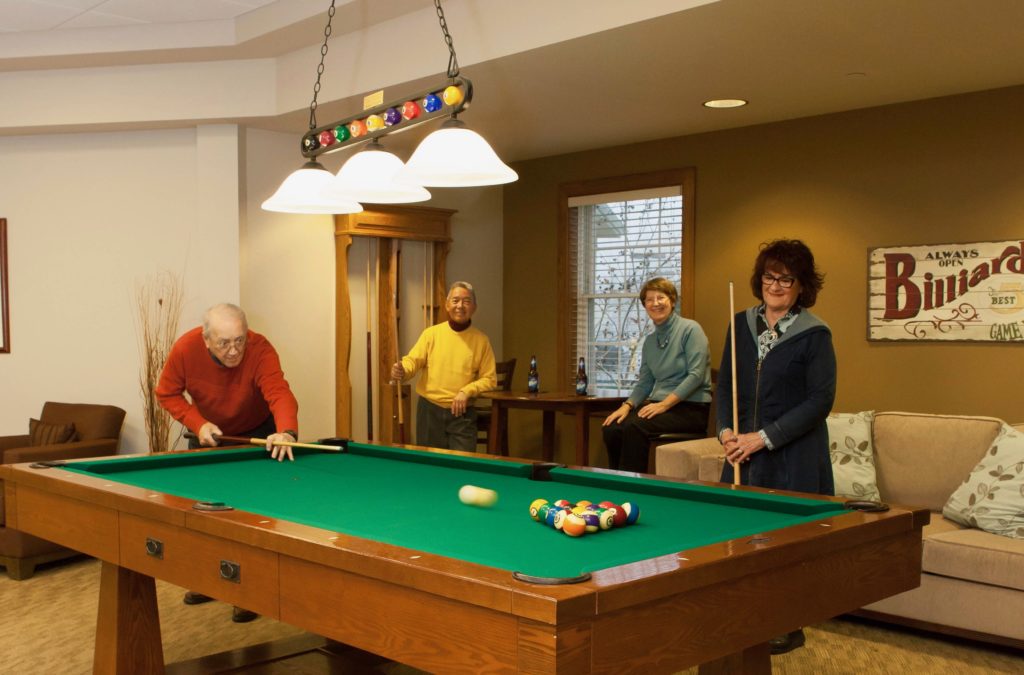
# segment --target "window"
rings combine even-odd
[[[586,358],[591,394],[607,396],[628,395],[638,376],[642,340],[653,328],[637,296],[644,282],[654,277],[666,277],[680,289],[679,311],[692,316],[693,298],[692,276],[693,256],[692,196],[693,174],[692,169],[563,186],[564,251],[561,275],[565,285],[564,302],[560,304],[560,351],[568,367],[562,387],[571,382],[579,356]]]

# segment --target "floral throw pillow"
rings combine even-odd
[[[943,509],[943,515],[950,520],[996,534],[1024,540],[1024,433],[1004,424],[992,444],[979,463],[950,497]]]
[[[865,411],[856,414],[836,413],[830,414],[827,419],[830,458],[832,465],[836,496],[840,496],[859,500],[880,500],[876,482],[876,472],[872,441],[872,427],[874,411]]]

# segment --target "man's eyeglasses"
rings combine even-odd
[[[241,350],[244,346],[246,342],[246,337],[242,336],[234,339],[219,339],[214,342],[214,346],[219,350],[227,350],[231,347],[234,346],[236,350]]]
[[[764,286],[768,287],[777,282],[781,288],[786,289],[791,288],[796,280],[794,276],[776,276],[769,273],[764,273],[762,276],[762,282]]]

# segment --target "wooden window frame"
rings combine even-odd
[[[695,168],[688,167],[647,173],[561,183],[558,192],[558,293],[556,342],[557,372],[557,387],[564,391],[570,384],[576,368],[573,356],[575,326],[569,326],[570,302],[575,302],[575,298],[570,298],[570,256],[575,255],[575,251],[570,251],[570,216],[569,201],[572,197],[678,186],[681,190],[683,209],[682,236],[682,274],[679,291],[679,310],[684,317],[692,318],[695,310],[694,268],[695,258]]]

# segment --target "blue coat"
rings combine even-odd
[[[737,335],[737,394],[739,413],[739,433],[753,432],[763,429],[775,448],[755,452],[741,468],[741,482],[746,485],[833,495],[834,489],[826,419],[834,402],[836,387],[836,362],[831,333],[827,325],[804,308],[758,366],[756,307],[736,315]],[[727,334],[726,344],[718,377],[717,428],[733,428],[732,400],[731,335]],[[733,479],[733,467],[726,461],[721,480],[730,484]]]

